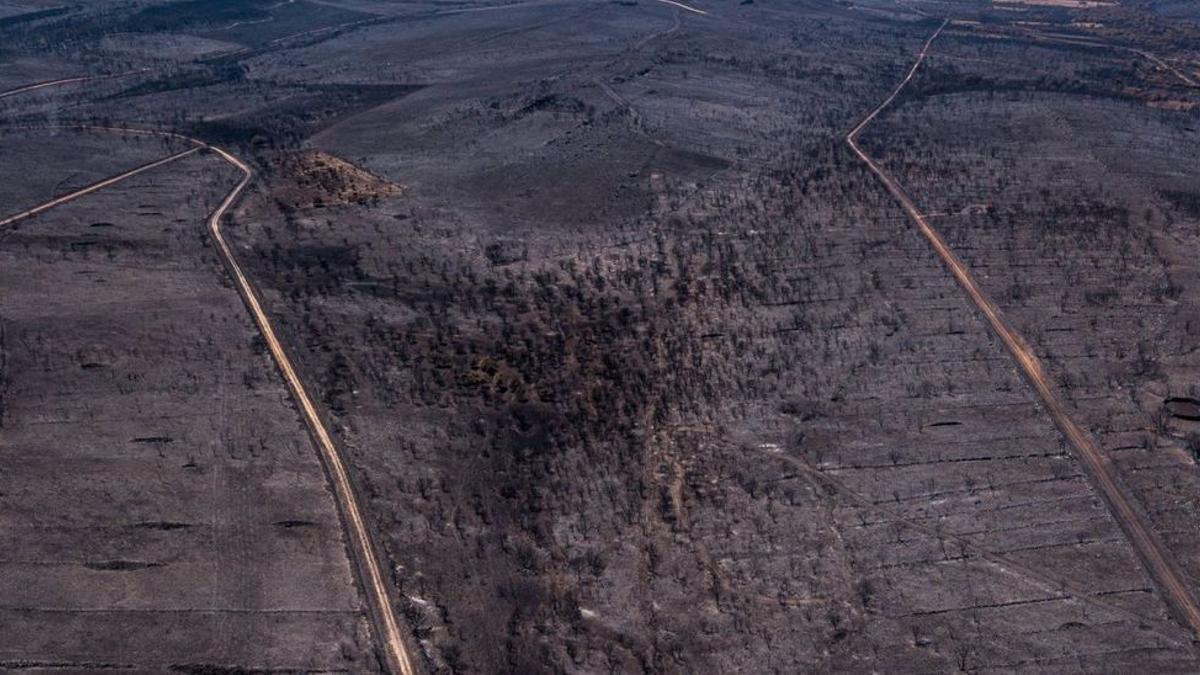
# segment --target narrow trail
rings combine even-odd
[[[1022,38],[1035,42],[1119,50],[1131,53],[1150,61],[1157,67],[1170,73],[1182,83],[1190,87],[1200,87],[1200,82],[1153,52],[1141,48],[1109,43],[1085,36],[1057,35],[1046,34],[1029,28],[1024,28],[1012,33],[981,29],[973,24],[951,21],[951,28],[963,31],[955,35],[973,35],[1012,40]]]
[[[1,226],[34,216],[62,204],[110,186],[138,174],[177,160],[201,150],[209,151],[240,172],[242,177],[208,219],[208,227],[224,264],[236,282],[239,291],[292,394],[318,447],[321,461],[327,474],[347,539],[348,547],[361,588],[366,597],[371,621],[388,670],[398,675],[413,675],[417,672],[394,608],[377,551],[344,458],[335,443],[277,334],[257,294],[222,231],[222,220],[253,180],[254,173],[250,166],[224,149],[184,135],[165,131],[81,125],[60,128],[174,138],[187,141],[195,147],[106,179],[80,190],[11,216],[0,222]],[[94,78],[71,78],[67,80],[42,83],[13,90],[9,94]]]
[[[1150,52],[1144,50],[1133,48],[1125,48],[1147,59],[1176,76],[1181,81],[1192,87],[1200,87],[1200,82],[1188,75],[1160,57]]]
[[[672,26],[664,30],[653,33],[643,38],[636,43],[633,48],[634,52],[640,50],[651,42],[671,35],[677,32],[682,26],[682,21],[679,12],[674,12]]]
[[[279,340],[257,294],[225,238],[221,228],[222,219],[253,179],[253,171],[248,165],[223,149],[215,146],[206,146],[242,173],[242,178],[208,220],[208,226],[227,267],[237,283],[240,292],[303,414],[321,452],[323,463],[329,476],[359,571],[360,580],[369,600],[377,632],[392,672],[402,675],[412,675],[415,671],[395,614],[376,550],[342,455],[332,439],[283,345]]]
[[[92,79],[92,76],[78,76],[47,81],[21,86],[16,88],[4,91],[0,91],[0,99],[35,90],[56,86],[86,81]]]
[[[701,15],[708,15],[710,12],[696,8],[675,0],[656,0],[659,2],[677,7],[687,11]]]
[[[960,287],[984,317],[997,337],[1002,341],[1026,380],[1034,390],[1061,433],[1066,437],[1090,482],[1100,495],[1176,619],[1187,625],[1194,635],[1200,637],[1200,608],[1176,562],[1154,532],[1145,515],[1120,483],[1110,459],[1098,447],[1090,436],[1072,419],[1050,383],[1039,360],[1024,338],[1011,327],[996,304],[983,292],[965,264],[956,255],[897,181],[860,147],[857,136],[892,103],[912,80],[936,40],[948,24],[946,19],[927,40],[910,70],[888,97],[847,134],[846,141],[855,154],[880,181],[918,228],[955,278]]]
[[[25,85],[12,89],[0,92],[0,99],[36,90],[75,83],[104,80],[116,79],[147,71],[143,69],[108,75],[97,75],[77,76],[46,81]]]
[[[193,148],[147,163],[125,172],[102,180],[78,190],[0,220],[0,227],[6,226],[37,215],[48,210],[92,193],[166,164],[171,163],[198,152],[200,147]]]

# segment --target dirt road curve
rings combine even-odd
[[[1173,74],[1178,79],[1190,86],[1195,87],[1200,86],[1200,84],[1193,78],[1156,55],[1150,52],[1138,49],[1130,49],[1134,52],[1140,55]]]
[[[263,309],[259,299],[222,233],[221,220],[252,179],[253,173],[249,166],[221,148],[209,146],[212,151],[242,172],[243,177],[208,220],[209,227],[220,252],[237,283],[240,291],[308,423],[320,450],[334,489],[335,496],[345,522],[350,545],[359,568],[362,585],[367,596],[380,641],[392,672],[402,675],[413,675],[414,669],[403,639],[371,538],[343,459],[326,428]]]
[[[103,180],[79,190],[1,220],[0,227],[33,216],[141,173],[177,160],[203,149],[211,151],[241,172],[242,178],[208,219],[208,225],[219,251],[289,387],[295,398],[318,445],[347,534],[349,545],[370,610],[370,616],[390,671],[399,675],[415,675],[415,670],[396,617],[374,544],[368,533],[366,522],[343,459],[281,343],[253,288],[222,233],[221,220],[252,180],[253,172],[249,166],[222,148],[208,145],[199,140],[171,132],[90,126],[74,127],[86,130],[176,138],[192,143],[195,147]],[[0,94],[5,96],[59,84],[65,84],[92,78],[73,78],[27,86]]]
[[[1109,459],[1100,450],[1090,436],[1073,421],[1051,387],[1039,361],[1023,338],[1009,326],[998,308],[981,290],[967,268],[948,246],[896,180],[882,168],[859,146],[857,138],[863,129],[891,104],[915,75],[935,40],[946,26],[945,21],[926,42],[909,72],[888,97],[859,123],[845,138],[855,153],[879,179],[921,231],[1008,350],[1060,430],[1070,443],[1085,472],[1125,534],[1177,619],[1187,625],[1195,636],[1200,636],[1200,608],[1177,566],[1138,508],[1119,483]]]

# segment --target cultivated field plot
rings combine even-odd
[[[204,218],[233,182],[233,174],[212,156],[194,155],[0,231],[0,455],[0,528],[6,552],[0,565],[1,664],[7,667],[65,664],[204,671],[227,668],[365,671],[376,667],[333,505],[312,445],[238,298],[207,243]],[[73,140],[109,154],[113,164],[135,165],[148,148],[96,135]],[[53,149],[63,139],[47,134],[42,140]],[[84,164],[81,171],[100,171],[99,165]]]

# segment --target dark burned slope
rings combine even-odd
[[[1196,662],[1118,529],[1062,447],[1056,431],[926,245],[841,144],[846,129],[894,85],[932,26],[819,7],[757,1],[709,20],[643,7],[608,6],[560,23],[561,7],[526,8],[443,20],[436,39],[430,26],[363,30],[355,45],[364,55],[409,54],[403,67],[435,82],[421,92],[332,126],[314,140],[323,150],[355,158],[412,190],[373,209],[318,209],[271,217],[269,204],[252,204],[243,240],[256,249],[255,276],[277,292],[276,309],[353,451],[416,631],[437,667],[468,671],[894,671],[1124,669],[1138,662],[1168,672],[1189,672]],[[969,83],[1004,96],[1035,87],[1071,95],[1114,64],[1066,64],[1041,80],[1013,82],[966,71]],[[350,62],[328,43],[293,56],[339,69]],[[963,95],[965,82],[951,77],[946,89],[918,91],[917,100]],[[625,194],[632,216],[610,209],[614,194]],[[252,65],[267,72],[286,63],[266,57]]]

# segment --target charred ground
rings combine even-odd
[[[1003,672],[1196,671],[1195,651],[1043,409],[932,251],[845,143],[845,132],[888,95],[943,17],[953,18],[912,84],[861,138],[925,209],[1052,370],[1074,416],[1095,435],[1177,558],[1194,562],[1200,427],[1187,414],[1200,391],[1191,334],[1198,280],[1187,252],[1196,244],[1196,28],[1184,3],[696,2],[703,15],[656,1],[455,5],[376,2],[236,2],[196,0],[0,14],[5,87],[81,74],[122,76],[1,99],[9,210],[16,212],[154,155],[145,144],[87,132],[43,161],[54,170],[31,175],[37,154],[71,123],[170,129],[229,147],[253,163],[259,176],[227,227],[347,456],[423,668],[451,672]],[[6,564],[139,589],[148,603],[200,597],[212,581],[195,575],[157,593],[186,537],[221,493],[191,501],[188,462],[202,448],[225,461],[303,469],[304,509],[284,499],[228,545],[247,579],[275,580],[245,615],[264,643],[287,645],[301,630],[311,650],[250,655],[228,648],[237,632],[200,622],[178,629],[211,649],[152,658],[133,634],[106,632],[87,655],[63,647],[110,623],[59,597],[58,640],[0,645],[6,667],[97,662],[148,667],[374,669],[329,495],[322,496],[314,451],[210,251],[201,227],[222,191],[177,172],[219,168],[202,157],[152,175],[189,196],[160,227],[135,185],[63,213],[80,231],[33,220],[0,238],[9,284],[1,304],[0,403],[8,450],[3,531],[17,542],[47,542],[50,523],[29,531],[24,510],[61,508],[78,487],[56,484],[28,493],[45,421],[96,396],[38,374],[88,362],[125,396],[142,391],[119,348],[192,372],[218,360],[237,370],[249,397],[286,443],[269,444],[253,426],[121,430],[136,455],[86,445],[97,466],[179,467],[180,506],[160,496],[90,514],[103,522],[176,523],[93,555],[76,529]],[[64,302],[54,331],[29,314],[49,283],[80,306],[97,292],[71,266],[110,266],[133,290],[146,269],[178,268],[212,298],[172,310],[194,348],[163,351],[154,314],[131,313],[82,347],[72,335],[89,315]],[[31,636],[56,587],[45,573],[25,572],[27,581],[1,588],[5,621]],[[320,629],[282,629],[270,612],[309,596],[338,611]],[[321,582],[279,570],[279,546],[298,539],[333,572]],[[164,415],[221,384],[186,378],[155,390]],[[276,480],[207,473],[208,486],[243,490]],[[59,433],[69,448],[97,432],[88,420]],[[148,212],[133,229],[119,216],[132,208]]]

